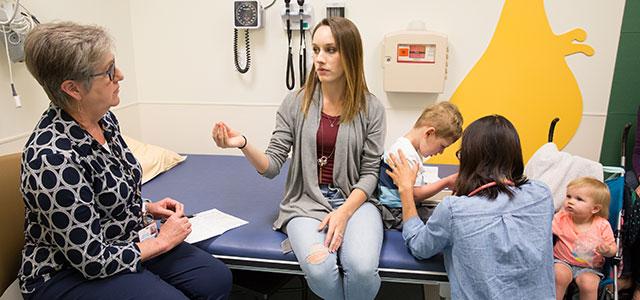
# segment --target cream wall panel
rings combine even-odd
[[[197,132],[197,137],[209,132],[213,120],[233,120],[232,126],[257,136],[252,139],[266,142],[271,131],[275,109],[287,92],[284,84],[286,59],[286,34],[282,27],[279,15],[284,5],[281,0],[265,12],[265,27],[251,32],[252,67],[248,74],[242,76],[234,70],[232,48],[232,1],[193,0],[177,3],[166,0],[131,0],[132,28],[142,123],[142,136],[152,142],[174,146],[182,152],[196,151],[206,153],[219,151],[202,145],[200,139],[189,137],[181,131],[186,130]],[[347,16],[357,24],[362,34],[365,53],[365,71],[370,90],[379,97],[388,110],[388,143],[407,130],[425,105],[448,99],[483,53],[493,35],[504,1],[421,1],[417,0],[372,2],[363,0],[346,1]],[[604,128],[602,120],[606,115],[624,5],[624,0],[607,1],[547,0],[545,4],[549,21],[554,32],[559,34],[577,27],[583,28],[588,32],[587,43],[596,49],[596,54],[592,57],[577,55],[567,57],[567,61],[575,76],[582,91],[584,107],[582,126],[566,149],[594,159],[599,157],[601,138]],[[382,89],[381,44],[385,33],[404,29],[411,20],[422,20],[429,29],[447,34],[449,38],[449,66],[444,94],[428,94],[385,93]],[[324,16],[325,0],[313,1],[316,22]],[[294,33],[294,62],[297,70],[298,35]],[[162,103],[171,103],[167,113],[158,107]],[[169,118],[175,113],[176,122],[167,123],[164,117]],[[155,113],[161,113],[163,118],[150,117]]]
[[[604,129],[606,121],[606,116],[602,114],[600,115],[584,115],[581,124],[573,138],[562,151],[564,151],[596,161],[599,161],[601,145],[602,145],[603,137],[602,133]],[[560,121],[557,126],[562,126]]]
[[[8,137],[0,141],[0,155],[2,155],[10,153],[21,152],[28,137],[28,133],[24,133],[14,136]]]
[[[236,149],[220,149],[216,147],[211,137],[211,130],[214,122],[224,120],[229,126],[245,135],[250,142],[260,149],[266,148],[271,133],[275,125],[275,115],[278,105],[222,105],[207,103],[188,103],[184,104],[164,103],[140,103],[142,134],[145,142],[162,146],[181,153],[212,153],[238,155],[242,153]]]
[[[576,27],[583,28],[587,33],[585,44],[592,46],[596,53],[591,57],[587,57],[581,54],[571,55],[566,58],[569,66],[575,76],[583,96],[583,110],[585,114],[598,114],[607,112],[612,83],[625,3],[625,0],[601,1],[588,1],[572,0],[568,1],[546,0],[545,5],[550,24],[554,33],[559,34],[569,31]],[[600,137],[604,132],[604,122],[602,128],[598,131],[591,133]]]
[[[125,105],[120,105],[112,110],[116,116],[119,122],[121,130],[121,133],[127,135],[136,139],[142,139],[142,132],[140,118],[141,120],[141,108],[140,104],[136,102],[137,103],[133,103]]]
[[[140,103],[139,108],[141,119],[142,134],[145,142],[159,145],[181,153],[242,155],[237,149],[220,149],[216,147],[211,138],[211,128],[215,121],[224,120],[228,125],[244,134],[250,142],[260,149],[265,149],[268,144],[269,137],[274,128],[277,105],[242,105],[199,103],[194,102],[180,104],[156,102],[152,103]],[[604,125],[606,118],[602,115],[584,115],[582,123],[574,139],[564,150],[573,154],[597,161],[599,156],[599,146],[602,138],[594,137],[592,132],[600,130]],[[397,138],[405,133],[414,123],[420,112],[410,107],[386,109],[387,121],[387,132],[385,146],[389,148]],[[117,112],[119,116],[123,113]]]
[[[73,0],[22,0],[24,4],[43,21],[60,19],[99,24],[108,28],[116,40],[118,65],[124,71],[126,79],[122,84],[121,95],[123,109],[116,112],[126,133],[144,140],[172,147],[182,152],[210,153],[219,151],[210,147],[209,133],[213,120],[226,120],[265,145],[273,126],[275,110],[287,92],[285,85],[286,34],[282,27],[279,15],[283,5],[281,0],[265,12],[265,28],[251,32],[252,67],[248,74],[240,75],[234,69],[232,48],[232,1],[194,0],[179,2],[164,0],[133,0],[129,1]],[[381,99],[388,112],[388,143],[407,130],[425,105],[448,99],[483,53],[495,29],[504,1],[423,1],[415,0],[374,2],[362,0],[346,1],[348,15],[360,28],[365,49],[365,70],[370,89]],[[608,1],[546,0],[548,20],[556,34],[577,27],[583,27],[589,34],[586,42],[596,49],[594,57],[575,55],[566,58],[583,92],[585,117],[578,133],[566,148],[597,160],[601,141],[611,85],[624,4],[623,0]],[[381,44],[384,34],[405,28],[411,20],[423,20],[428,29],[447,34],[450,42],[448,76],[443,94],[420,94],[386,93],[382,92]],[[29,132],[47,105],[46,96],[21,63],[14,66],[17,86],[22,96],[24,108],[15,110],[8,92],[0,94],[0,150],[16,148],[14,139]],[[316,21],[323,17],[325,1],[313,1]],[[0,72],[0,82],[8,82],[7,72]],[[294,39],[294,59],[297,60],[297,33]],[[6,70],[6,62],[0,58],[0,70]]]

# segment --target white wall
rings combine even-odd
[[[122,69],[126,77],[121,88],[121,108],[116,112],[120,118],[121,126],[134,136],[140,136],[140,129],[138,108],[135,104],[138,98],[131,27],[131,15],[128,1],[80,0],[22,0],[21,3],[28,9],[42,22],[58,20],[69,20],[87,24],[96,24],[107,28],[115,40],[117,63],[118,67]],[[13,64],[14,78],[17,90],[21,96],[23,107],[16,110],[9,88],[9,75],[4,47],[1,47],[0,58],[0,153],[20,152],[27,138],[43,111],[47,108],[49,101],[45,93],[28,71],[24,63]]]
[[[181,152],[204,153],[240,153],[233,150],[222,151],[213,147],[209,137],[211,125],[216,120],[226,120],[259,146],[264,147],[273,127],[275,110],[287,91],[284,84],[287,40],[279,15],[285,4],[281,0],[265,11],[265,28],[251,32],[252,67],[248,74],[242,76],[234,69],[232,47],[232,1],[191,0],[179,7],[170,0],[132,0],[131,5],[133,37],[138,77],[142,135],[145,141],[160,144]],[[387,108],[388,124],[387,145],[409,128],[423,107],[427,104],[448,99],[485,50],[496,26],[504,1],[480,1],[474,0],[440,1],[409,0],[405,1],[382,1],[352,0],[346,2],[347,16],[358,25],[364,40],[366,74],[371,91],[381,99]],[[545,2],[550,25],[557,35],[577,27],[583,27],[588,33],[587,43],[596,49],[596,56],[573,55],[566,59],[574,73],[583,92],[584,114],[582,124],[575,137],[565,150],[597,160],[603,133],[624,5],[624,0],[607,1],[551,0]],[[450,46],[448,77],[443,95],[387,93],[382,90],[381,43],[385,33],[404,29],[411,20],[423,20],[429,29],[448,34]],[[324,15],[325,0],[314,0],[316,22]],[[294,62],[297,70],[297,33],[294,37]]]
[[[179,2],[162,0],[99,1],[66,1],[24,0],[25,4],[42,20],[55,19],[68,19],[101,24],[109,29],[118,43],[118,62],[128,80],[123,83],[121,98],[126,107],[116,111],[126,134],[185,153],[240,153],[235,150],[223,151],[215,148],[210,138],[211,125],[217,120],[225,120],[259,146],[264,147],[273,128],[275,111],[287,92],[285,84],[286,35],[279,16],[284,4],[281,0],[265,11],[265,27],[251,32],[252,67],[248,74],[242,75],[235,71],[232,49],[232,18],[233,2],[229,0],[191,0]],[[357,24],[363,37],[366,75],[371,91],[379,97],[387,108],[388,126],[387,145],[408,129],[424,106],[437,101],[447,100],[483,53],[491,38],[505,1],[469,0],[444,1],[439,0],[372,1],[368,0],[346,0],[347,16]],[[551,27],[557,35],[576,27],[584,28],[588,33],[587,43],[596,49],[594,57],[576,55],[567,57],[567,62],[575,75],[583,94],[584,115],[580,129],[565,150],[596,160],[599,156],[625,0],[544,0]],[[423,20],[429,29],[448,34],[450,49],[447,79],[444,94],[387,94],[382,90],[381,43],[386,33],[404,29],[411,20]],[[44,95],[22,67],[17,66],[24,103],[32,106],[17,113],[12,107],[8,92],[0,95],[0,153],[5,152],[2,140],[29,131],[45,105]],[[316,22],[324,16],[325,0],[312,0]],[[294,34],[294,62],[297,70],[298,35]],[[0,60],[0,73],[5,67]]]

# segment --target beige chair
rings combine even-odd
[[[21,153],[16,153],[7,155],[0,156],[0,239],[1,243],[0,250],[0,294],[4,293],[16,278],[21,262],[21,252],[24,242],[24,206],[21,193],[19,188],[20,184],[20,165]]]

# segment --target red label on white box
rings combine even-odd
[[[432,44],[397,44],[397,63],[428,63],[432,64],[435,63],[436,45]]]

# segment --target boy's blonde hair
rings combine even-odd
[[[600,216],[606,219],[608,218],[609,214],[610,196],[610,192],[606,184],[599,180],[591,177],[582,177],[573,180],[568,184],[567,189],[573,187],[586,187],[590,189],[589,196],[593,198],[595,203],[601,206],[600,211],[596,215]]]
[[[423,109],[424,110],[414,125],[414,128],[424,127],[425,126],[434,127],[436,131],[436,136],[451,141],[452,143],[459,139],[462,133],[463,118],[457,106],[449,102],[441,102]]]

